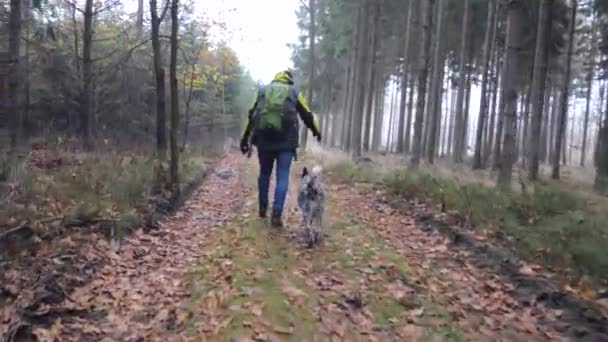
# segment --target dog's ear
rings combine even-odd
[[[302,173],[302,177],[304,177],[308,175],[309,173],[307,168],[305,167],[304,166]]]

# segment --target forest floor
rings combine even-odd
[[[76,271],[90,275],[68,294],[50,286],[44,286],[45,296],[36,292],[3,290],[16,298],[11,306],[0,307],[0,338],[20,340],[33,335],[41,341],[99,340],[108,341],[424,341],[541,341],[575,339],[594,341],[608,340],[606,318],[590,304],[565,292],[535,266],[518,261],[515,269],[504,270],[501,260],[493,260],[477,247],[446,236],[433,226],[428,214],[400,209],[392,204],[381,190],[365,183],[347,183],[329,174],[324,178],[328,195],[324,243],[315,250],[306,249],[299,238],[299,216],[294,196],[299,170],[306,160],[295,163],[283,230],[274,230],[258,217],[255,184],[257,169],[254,161],[230,153],[216,165],[214,170],[179,211],[159,223],[158,228],[147,232],[140,230],[125,238],[119,251],[115,253],[102,238],[90,244],[81,258],[92,262]],[[58,263],[70,263],[70,259],[58,254],[51,259]],[[66,244],[79,243],[70,239]]]

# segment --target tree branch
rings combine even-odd
[[[310,11],[309,7],[307,5],[304,1],[305,0],[300,0],[301,5],[308,11]]]
[[[93,15],[96,15],[100,13],[110,9],[113,7],[117,6],[122,1],[118,0],[115,0],[114,2],[104,7],[102,7],[98,9],[93,12]]]
[[[68,0],[64,0],[66,4],[70,6],[77,11],[83,14],[84,14],[84,10],[81,9],[77,7],[75,3],[72,1]]]

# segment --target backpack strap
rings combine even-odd
[[[255,119],[259,114],[262,108],[263,108],[265,95],[265,88],[262,84],[258,85],[258,96],[256,106],[252,118]]]

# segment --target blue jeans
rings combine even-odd
[[[292,151],[271,152],[258,152],[258,156],[260,167],[260,174],[258,180],[259,200],[260,208],[264,209],[268,208],[268,197],[270,180],[275,160],[277,164],[276,177],[276,183],[273,207],[273,212],[282,213],[288,189],[290,168],[294,154]]]

